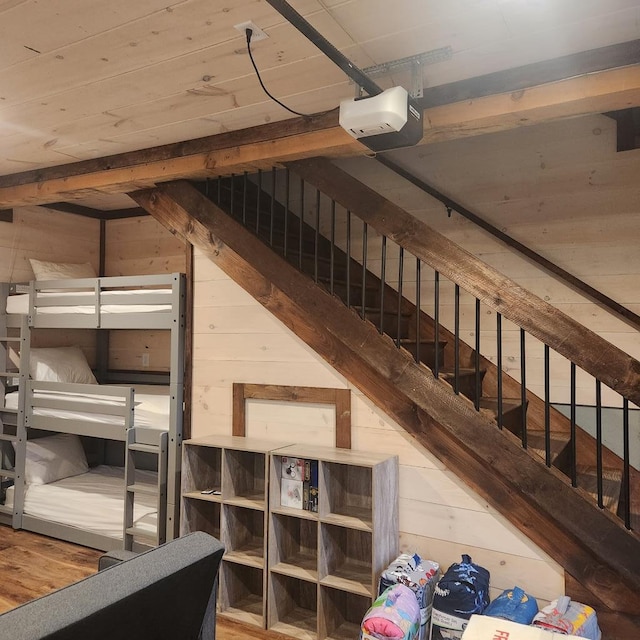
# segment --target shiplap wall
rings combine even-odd
[[[504,589],[518,584],[544,602],[564,592],[563,570],[544,553],[523,537],[505,519],[465,486],[428,452],[413,443],[407,434],[249,295],[206,258],[196,252],[195,265],[192,425],[193,437],[231,433],[232,382],[346,388],[352,389],[352,445],[354,449],[398,454],[400,462],[400,541],[402,550],[414,550],[447,566],[466,552],[491,571],[492,597]],[[298,405],[290,403],[249,401],[246,432],[249,436],[284,441],[334,445],[334,410],[321,406]]]
[[[640,249],[640,182],[640,150],[616,153],[616,122],[601,114],[405,150],[395,155],[397,162],[515,239],[640,315]],[[632,356],[640,360],[639,332],[566,286],[455,212],[449,218],[444,206],[371,159],[338,160],[341,167],[410,213]],[[538,395],[544,397],[543,353],[540,343],[528,337],[527,358],[527,386]],[[507,372],[518,380],[520,376],[519,334],[516,327],[505,320],[503,324],[503,351]],[[569,403],[569,363],[552,354],[551,401]],[[496,314],[485,308],[482,314],[482,354],[496,360]],[[461,338],[470,344],[475,344],[473,297],[461,295]],[[453,330],[453,288],[443,285],[441,293],[441,322]],[[594,404],[595,384],[592,377],[578,373],[578,403]],[[425,268],[421,299],[427,312],[433,298],[433,277]],[[414,297],[415,275],[413,264],[407,259],[404,272],[404,295]],[[397,280],[397,259],[391,251],[387,269],[389,280]],[[620,397],[603,389],[603,404],[620,407]],[[358,228],[354,224],[352,254],[361,255]],[[370,249],[371,268],[375,271],[379,253]]]
[[[58,212],[41,207],[23,207],[15,210],[13,223],[0,222],[0,279],[9,282],[28,282],[34,278],[28,258],[70,263],[90,262],[98,273],[100,244],[100,222],[91,218]],[[161,273],[186,272],[186,246],[149,216],[143,216],[106,222],[105,243],[106,247],[105,275],[139,275]],[[110,367],[118,369],[141,369],[142,353],[149,354],[149,370],[168,370],[170,357],[169,331],[112,331],[110,337]],[[75,344],[81,345],[91,366],[95,366],[95,332],[83,330],[39,330],[32,334],[32,346],[61,346]]]
[[[33,258],[53,262],[76,263],[90,262],[97,273],[99,260],[99,221],[92,219],[55,211],[41,207],[22,207],[14,210],[12,223],[0,222],[0,282],[30,282],[34,277],[28,258]],[[62,346],[77,345],[82,348],[90,365],[95,366],[95,332],[76,330],[37,330],[32,333],[32,346]]]
[[[105,236],[105,275],[110,276],[123,275],[140,275],[181,272],[186,272],[186,251],[184,243],[175,237],[150,216],[142,216],[115,220],[107,221]],[[170,331],[137,330],[123,330],[110,332],[109,353],[109,368],[124,370],[143,370],[142,354],[149,355],[149,364],[147,368],[152,371],[168,371],[170,366]]]
[[[4,282],[28,282],[33,279],[33,272],[29,263],[29,258],[56,262],[77,263],[90,262],[97,272],[99,264],[99,221],[92,219],[55,211],[41,207],[22,207],[14,210],[13,223],[0,222],[0,279]]]

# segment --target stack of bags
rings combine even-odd
[[[439,565],[435,562],[423,560],[418,554],[401,554],[381,575],[378,592],[380,595],[363,619],[360,637],[364,640],[427,640],[433,595],[440,573]]]
[[[534,598],[528,595],[518,587],[505,591],[489,605],[482,616],[473,615],[462,636],[462,640],[508,640],[557,640],[571,638],[581,638],[591,640],[601,640],[601,633],[598,626],[596,613],[591,607],[573,601],[567,596],[562,596],[540,611]]]
[[[602,640],[595,611],[591,607],[572,601],[568,596],[562,596],[539,612],[536,599],[517,586],[502,593],[489,604],[489,571],[474,563],[468,555],[463,555],[461,563],[453,563],[439,580],[440,572],[438,563],[422,560],[418,554],[402,554],[382,574],[379,586],[379,596],[363,618],[360,636],[361,640],[555,640],[575,638]]]

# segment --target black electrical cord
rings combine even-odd
[[[270,93],[264,84],[259,71],[254,60],[251,49],[250,44],[253,31],[251,28],[246,28],[245,32],[246,36],[247,48],[250,59],[260,84],[266,95],[286,110],[293,114],[306,118],[311,118],[321,116],[335,110],[336,108],[325,111],[309,114],[302,113],[290,108]]]

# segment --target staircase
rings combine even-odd
[[[298,206],[289,201],[289,175],[284,199],[279,198],[275,174],[259,175],[255,182],[240,178],[229,178],[200,186],[206,198],[185,183],[175,183],[156,190],[135,193],[131,196],[168,228],[200,248],[237,281],[381,407],[553,557],[611,610],[640,615],[638,537],[625,527],[626,522],[588,504],[588,494],[594,487],[599,501],[632,521],[635,474],[629,463],[603,448],[600,436],[593,439],[552,408],[548,396],[541,400],[502,371],[500,347],[495,364],[461,339],[458,312],[450,330],[440,321],[438,304],[430,317],[417,293],[403,295],[403,249],[397,253],[398,275],[393,283],[385,275],[384,263],[368,269],[367,235],[374,226],[365,221],[358,260],[350,249],[350,216],[346,219],[347,241],[338,245],[333,203],[329,205],[329,222],[321,220],[321,206],[315,207],[303,187],[297,191]],[[615,352],[620,361],[606,380],[638,402],[633,392],[639,370]],[[336,174],[325,166],[302,163],[293,169],[337,200],[330,187]],[[401,213],[350,182],[352,196],[386,223]],[[502,312],[514,292],[492,274],[494,288],[481,294],[496,310],[499,335]],[[381,231],[383,251],[386,237],[405,245],[404,239],[424,238],[414,223],[404,218],[394,235]],[[467,256],[455,254],[454,263],[466,285],[478,268]],[[582,366],[592,367],[588,355],[582,357],[580,344],[569,354]],[[554,327],[562,336],[564,320],[554,316]],[[618,500],[620,479],[625,479],[624,501]],[[531,312],[520,310],[524,325],[530,325]],[[426,242],[420,249],[425,256],[435,252]],[[455,306],[458,311],[460,290],[456,283]],[[221,213],[226,210],[245,230]],[[594,486],[592,467],[599,472]],[[256,234],[270,249],[254,239]],[[445,245],[441,252],[453,251]]]
[[[383,288],[380,277],[363,268],[363,264],[337,247],[315,230],[323,226],[318,219],[300,225],[300,218],[270,196],[268,179],[259,175],[256,181],[222,180],[200,186],[201,190],[219,206],[240,221],[293,266],[311,277],[384,335],[389,336],[396,345],[450,386],[454,393],[472,402],[476,410],[519,438],[527,449],[571,479],[573,485],[588,493],[597,504],[624,519],[629,529],[640,527],[640,504],[630,504],[629,496],[631,480],[640,491],[639,475],[630,467],[626,473],[630,480],[627,486],[624,461],[600,445],[590,436],[539,398],[529,393],[515,380],[501,373],[498,383],[496,365],[481,356],[478,343],[474,348],[460,342],[459,338],[423,312],[417,314],[415,304],[386,284]],[[538,412],[548,416],[527,416],[530,397]],[[487,370],[491,370],[490,380],[484,381]]]

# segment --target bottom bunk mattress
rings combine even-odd
[[[26,486],[24,504],[24,514],[113,538],[123,539],[124,489],[124,468],[101,465],[91,469],[86,473],[69,477],[47,484],[32,484]],[[155,536],[157,521],[157,501],[155,496],[144,493],[137,493],[134,506],[134,526]],[[156,486],[158,476],[155,472],[137,470],[135,483]],[[13,505],[13,487],[8,487],[5,503],[8,507]]]

